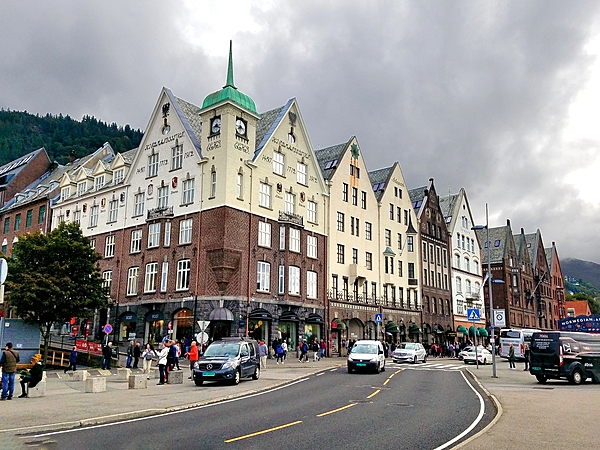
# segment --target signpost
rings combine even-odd
[[[105,334],[106,340],[105,338],[105,343],[108,344],[108,335],[113,332],[113,328],[111,324],[107,324],[103,327],[103,331]]]
[[[207,333],[205,331],[208,327],[211,321],[207,321],[199,320],[197,323],[200,329],[200,332],[196,335],[196,339],[200,344],[200,354],[204,353],[203,352],[203,346],[204,342],[207,342],[209,337]]]
[[[467,315],[468,321],[473,322],[479,322],[481,317],[480,312],[478,308],[468,308],[467,311]],[[475,340],[475,355],[477,370],[478,368],[478,363],[477,342],[477,335],[474,336]],[[478,328],[474,327],[475,330],[475,335],[476,334]]]
[[[494,324],[492,324],[496,327],[504,327],[506,326],[505,317],[505,310],[503,309],[494,309]]]

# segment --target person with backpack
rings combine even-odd
[[[154,357],[158,356],[152,345],[149,343],[147,343],[145,349],[142,354],[143,368],[143,372],[147,375],[147,379],[150,379],[150,371],[153,358]]]
[[[304,339],[300,345],[300,349],[301,353],[300,355],[299,362],[307,362],[308,360],[307,351],[308,353],[308,347],[305,340]]]
[[[275,350],[276,360],[276,364],[279,364],[280,360],[283,365],[283,349],[282,345],[278,340],[277,343]]]

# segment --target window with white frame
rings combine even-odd
[[[348,189],[349,187],[347,183],[343,183],[342,196],[342,198],[344,202],[348,202]]]
[[[307,277],[306,284],[307,282],[306,290],[306,294],[307,298],[317,298],[317,272],[311,271],[307,271]]]
[[[264,292],[270,292],[270,264],[266,262],[259,261],[257,264],[257,290]]]
[[[188,244],[192,242],[192,235],[193,219],[189,218],[191,219],[180,220],[179,244]]]
[[[165,225],[164,237],[163,242],[164,247],[166,247],[170,246],[171,228],[171,222],[166,222]]]
[[[286,246],[286,235],[285,226],[281,225],[280,224],[279,233],[279,249],[281,250],[285,250]]]
[[[178,261],[177,270],[176,287],[176,291],[186,290],[189,289],[191,266],[190,259],[183,259]]]
[[[308,201],[307,204],[307,221],[313,223],[317,223],[317,203],[313,201]]]
[[[195,179],[187,179],[183,181],[182,192],[182,204],[192,204],[194,201]]]
[[[138,291],[138,283],[139,267],[131,267],[128,269],[127,286],[127,295],[136,295]]]
[[[167,291],[168,281],[169,263],[165,260],[162,264],[161,275],[161,286],[160,290],[161,292],[165,292]]]
[[[285,193],[285,198],[284,209],[286,213],[290,214],[294,214],[295,212],[295,201],[296,197],[295,194],[288,192]]]
[[[475,274],[479,274],[479,265],[478,261],[473,261],[473,273]]]
[[[161,226],[160,223],[154,223],[149,225],[148,242],[148,248],[152,248],[157,247],[159,246],[160,236],[160,230]]]
[[[216,197],[217,183],[217,176],[216,169],[213,168],[211,171],[211,177],[210,194],[210,198],[212,198]]]
[[[171,170],[174,170],[179,169],[182,167],[183,157],[183,145],[181,144],[176,144],[172,149]]]
[[[337,262],[340,264],[344,264],[345,256],[345,246],[342,244],[337,244]]]
[[[372,270],[372,253],[370,252],[366,252],[365,255],[365,263],[366,267],[368,270]]]
[[[401,233],[397,233],[397,246],[398,250],[402,251],[402,237]]]
[[[358,204],[358,190],[356,187],[352,187],[352,205],[357,206]]]
[[[278,151],[274,151],[273,156],[273,172],[276,174],[284,176],[284,155]]]
[[[285,268],[284,264],[279,266],[278,287],[278,294],[284,294],[285,292]]]
[[[106,289],[108,293],[110,291],[112,283],[112,270],[108,270],[103,272],[102,277],[102,287]]]
[[[124,169],[117,169],[113,174],[113,184],[117,184],[123,181],[124,177]]]
[[[366,193],[365,191],[361,191],[361,207],[362,209],[366,209]]]
[[[457,277],[456,280],[456,289],[457,293],[462,293],[462,282],[461,278]]]
[[[470,295],[471,293],[471,281],[467,279],[466,281],[465,279],[465,291],[466,295]]]
[[[465,258],[464,261],[464,270],[468,272],[470,272],[470,260],[467,258]]]
[[[345,216],[343,212],[339,212],[338,210],[337,215],[337,231],[339,231],[344,232],[344,228]]]
[[[261,182],[259,186],[259,205],[263,207],[270,208],[271,208],[271,185]]]
[[[297,181],[298,183],[303,185],[307,185],[307,165],[299,162],[297,164],[297,171],[296,169],[297,177]]]
[[[87,181],[81,181],[83,182],[79,182],[77,186],[77,195],[80,196],[86,193],[87,189]]]
[[[407,236],[407,251],[409,252],[413,252],[414,250],[414,245],[413,236]]]
[[[156,292],[156,283],[158,268],[158,262],[152,262],[147,264],[146,265],[145,279],[144,288],[144,293]]]
[[[271,224],[267,222],[260,221],[258,224],[258,245],[264,247],[271,247]]]
[[[160,208],[164,208],[168,206],[168,202],[169,186],[162,186],[158,188],[158,200],[157,207]]]
[[[455,254],[454,256],[455,260],[455,267],[456,269],[460,269],[460,256],[459,254]]]
[[[157,175],[158,173],[159,158],[159,154],[158,153],[154,153],[148,156],[148,166],[147,177],[153,177]]]
[[[104,175],[100,175],[95,178],[95,190],[99,190],[100,189],[104,186],[105,182],[105,177]]]
[[[290,227],[289,230],[289,250],[293,252],[300,252],[300,230],[295,228]]]
[[[372,224],[369,222],[365,222],[365,236],[366,240],[372,240]]]
[[[131,234],[130,253],[137,253],[141,251],[142,234],[142,230],[140,229],[135,229],[137,230],[132,230]]]
[[[236,194],[238,199],[242,199],[243,197],[243,174],[240,172],[238,172],[237,177],[237,187]]]
[[[109,202],[108,219],[107,223],[109,223],[116,222],[118,217],[118,200],[113,200]]]
[[[73,212],[73,222],[80,224],[81,216],[81,210],[78,210],[78,209]],[[28,217],[29,220],[29,215]],[[27,213],[29,214],[29,212]]]
[[[307,236],[307,256],[311,258],[317,258],[317,245],[318,241],[316,236]]]
[[[288,269],[288,293],[291,295],[300,295],[300,268],[296,266],[290,266]]]
[[[139,193],[134,195],[134,212],[133,216],[140,216],[144,214],[145,197],[145,193]]]
[[[385,229],[384,234],[385,245],[388,247],[391,247],[391,230],[387,229]]]
[[[105,246],[105,256],[106,258],[111,257],[113,257],[115,253],[115,235],[110,235],[106,237]]]
[[[68,186],[61,189],[61,201],[64,201],[68,199],[70,195],[70,186],[69,188]]]
[[[97,239],[93,238],[89,240],[89,244],[91,249],[95,250],[96,244],[96,240]]]

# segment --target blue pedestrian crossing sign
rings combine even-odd
[[[379,323],[383,322],[382,321],[382,314],[380,313],[376,313],[378,314],[375,314],[374,322]]]
[[[480,310],[477,308],[468,308],[467,311],[467,315],[468,321],[472,321],[475,322],[480,321]]]

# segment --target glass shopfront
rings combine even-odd
[[[156,311],[151,311],[146,315],[145,338],[145,342],[148,342],[152,344],[160,343],[165,335],[164,322],[164,316],[162,312]]]
[[[136,335],[137,319],[135,314],[131,312],[127,312],[120,316],[119,323],[119,341],[125,341],[138,338]]]
[[[186,337],[191,339],[193,332],[193,312],[188,309],[182,309],[175,314],[173,322],[173,334],[178,341]]]
[[[258,341],[263,341],[270,345],[270,335],[272,314],[262,308],[257,308],[250,312],[248,320],[248,335]]]

